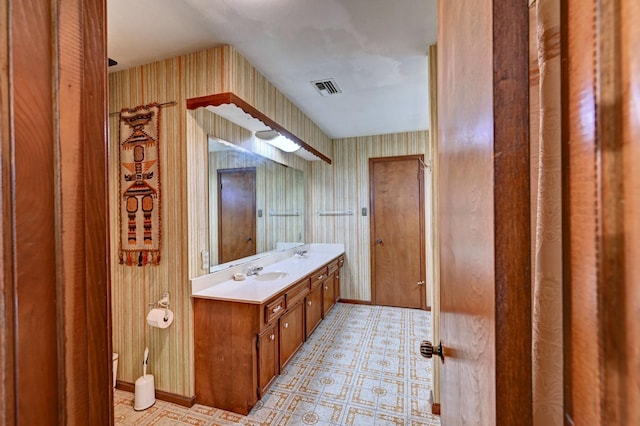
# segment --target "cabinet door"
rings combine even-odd
[[[334,299],[336,302],[341,299],[340,298],[340,277],[341,269],[339,269],[335,272],[334,277]]]
[[[304,318],[304,306],[302,300],[288,310],[279,320],[280,327],[279,344],[280,351],[279,355],[280,363],[280,368],[283,368],[290,359],[303,344],[305,335]]]
[[[330,274],[324,281],[322,285],[323,287],[323,318],[335,303],[335,286],[334,284],[335,274]]]
[[[261,398],[272,381],[279,373],[278,352],[278,328],[275,323],[268,326],[262,333],[258,335],[258,397]]]
[[[306,337],[308,338],[311,334],[322,318],[322,288],[323,290],[322,282],[315,284],[311,291],[307,296],[305,300],[305,323]]]

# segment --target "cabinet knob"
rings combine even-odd
[[[321,280],[324,276],[325,275],[320,275],[318,278],[318,280]]]
[[[276,313],[282,309],[283,308],[279,305],[277,306],[274,308],[273,308],[272,312],[275,313]]]
[[[308,301],[307,303],[309,307],[310,306],[312,305],[312,301]]]
[[[284,328],[288,328],[289,324],[287,323],[285,323],[284,326]]]
[[[327,290],[328,290],[328,286],[325,286],[324,289]]]
[[[275,340],[275,336],[276,335],[272,334],[268,337],[270,337],[270,340],[273,340],[271,341]]]
[[[335,276],[336,279],[340,279],[340,276],[338,275]]]

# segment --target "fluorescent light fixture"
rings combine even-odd
[[[284,136],[273,130],[268,131],[260,131],[255,133],[256,137],[273,146],[283,151],[288,153],[292,153],[297,151],[302,147]]]

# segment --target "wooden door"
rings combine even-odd
[[[563,100],[563,166],[565,185],[563,220],[565,228],[564,249],[564,354],[565,424],[612,425],[640,425],[640,269],[640,169],[637,164],[640,154],[640,126],[638,104],[640,89],[640,53],[638,49],[640,4],[637,0],[603,1],[568,0],[563,11],[563,85],[565,89]]]
[[[439,1],[438,94],[439,203],[441,336],[446,358],[441,367],[441,420],[443,425],[530,425],[532,421],[530,227],[528,143],[528,3],[518,0],[484,0],[471,2],[464,0]]]
[[[219,264],[256,254],[256,170],[253,168],[225,169],[218,170],[218,193],[219,207],[218,211],[219,233]]]
[[[107,107],[106,0],[41,1],[4,0],[0,5],[0,224],[0,401],[0,425],[74,424],[113,425],[110,312],[107,173],[108,146],[106,133]]]
[[[369,159],[371,211],[371,239],[372,299],[374,304],[381,305],[414,308],[426,308],[425,271],[424,191],[423,186],[424,179],[422,155],[399,157],[375,158]]]

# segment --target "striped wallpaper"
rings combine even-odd
[[[209,135],[225,140],[302,171],[306,178],[306,194],[304,240],[310,242],[337,242],[345,244],[347,261],[341,276],[342,298],[370,301],[369,217],[360,216],[361,207],[369,208],[368,159],[374,157],[420,154],[429,162],[428,131],[332,140],[231,47],[223,46],[113,73],[109,75],[110,112],[152,102],[178,102],[162,108],[160,153],[162,202],[162,261],[158,267],[128,267],[118,264],[116,249],[111,251],[113,349],[119,354],[118,380],[133,383],[141,374],[142,355],[146,345],[150,351],[149,372],[155,374],[156,389],[187,397],[194,396],[193,345],[193,315],[189,279],[208,272],[201,268],[200,252],[209,249],[208,177],[205,171],[208,160],[207,142]],[[185,109],[185,99],[218,93],[232,91],[334,161],[333,167],[321,161],[307,162],[292,154],[286,154],[252,137],[251,133],[203,108],[191,111]],[[119,224],[117,215],[118,195],[118,116],[110,116],[110,171],[111,247],[118,247]],[[167,330],[152,329],[144,322],[150,304],[157,301],[167,289],[171,295],[171,308],[175,314],[174,324]],[[317,209],[338,210],[351,208],[356,212],[353,216],[317,216]],[[426,203],[430,202],[430,175],[427,171],[425,178]],[[286,209],[293,208],[300,202],[296,197],[287,199]],[[288,186],[291,181],[290,176],[283,175],[280,179]],[[286,238],[295,238],[298,231],[292,228]],[[271,197],[276,200],[281,192],[272,191]]]
[[[345,243],[346,261],[341,276],[341,298],[365,301],[371,301],[370,250],[370,235],[369,158],[419,154],[425,154],[425,163],[430,164],[429,151],[429,131],[427,131],[349,138],[334,140],[332,166],[318,162],[311,163],[311,236],[313,242],[330,243]],[[425,174],[425,212],[431,212],[431,175],[428,169]],[[321,210],[354,210],[354,216],[319,216],[316,211]],[[432,282],[427,265],[427,296],[431,293]],[[430,235],[431,223],[426,220],[427,235]],[[361,216],[361,208],[367,208],[367,216]],[[432,250],[427,248],[427,261]],[[429,297],[426,302],[430,305]]]
[[[237,90],[237,94],[277,121],[282,117],[293,117],[299,121],[290,130],[310,145],[327,155],[331,154],[331,141],[324,133],[268,82],[230,46],[223,46],[109,74],[110,112],[153,102],[177,102],[161,109],[160,147],[162,206],[162,260],[158,267],[129,267],[118,264],[117,249],[112,250],[111,269],[113,348],[119,355],[118,380],[133,383],[141,374],[142,357],[146,345],[150,351],[149,372],[155,374],[155,383],[158,390],[188,397],[194,396],[193,345],[193,317],[189,278],[206,273],[200,266],[200,252],[208,248],[208,212],[206,208],[208,185],[204,166],[207,160],[207,136],[211,135],[257,151],[278,161],[305,170],[306,162],[291,154],[284,155],[274,148],[259,147],[249,132],[205,110],[187,111],[185,105],[186,99]],[[111,115],[110,120],[109,194],[111,247],[117,248],[119,244],[118,199],[118,115]],[[145,319],[151,303],[158,301],[165,290],[171,294],[171,308],[175,314],[174,324],[167,330],[154,329],[146,325]]]

